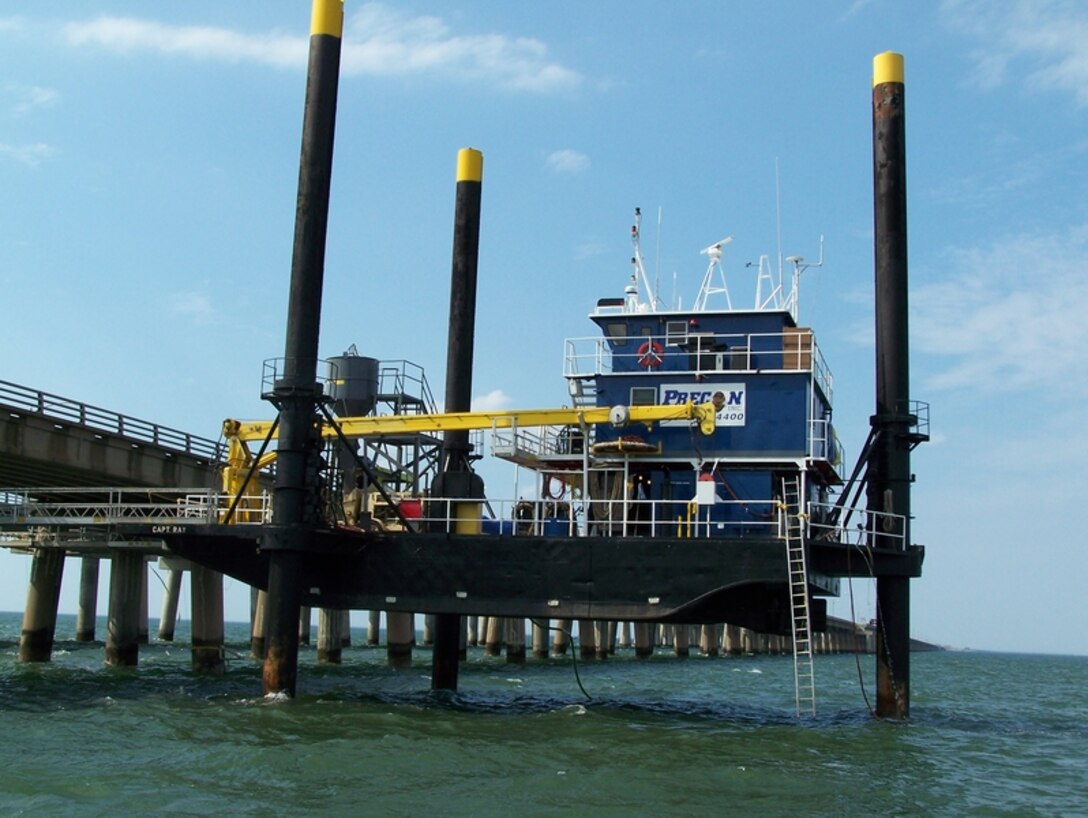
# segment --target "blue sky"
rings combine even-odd
[[[836,377],[836,425],[852,458],[864,440],[873,403],[872,294],[871,60],[890,49],[905,54],[913,397],[931,402],[934,440],[915,452],[914,539],[927,546],[925,576],[912,584],[913,632],[920,638],[961,647],[1088,654],[1088,618],[1083,609],[1088,543],[1079,520],[1088,450],[1084,421],[1088,343],[1088,7],[1076,1],[677,3],[349,2],[346,17],[322,324],[321,354],[331,357],[354,343],[364,355],[417,361],[441,395],[457,150],[472,145],[485,153],[474,393],[480,406],[531,408],[563,404],[562,340],[593,333],[586,317],[597,297],[620,294],[629,272],[631,213],[642,207],[647,265],[690,304],[706,263],[698,250],[728,234],[737,237],[724,256],[734,302],[752,299],[754,279],[745,263],[776,252],[776,162],[780,181],[782,252],[814,259],[825,235],[825,265],[802,279],[801,321],[812,326]],[[0,4],[0,289],[0,378],[215,438],[223,417],[269,417],[259,398],[262,360],[282,355],[309,23],[308,2],[143,4],[54,0],[47,4]],[[1,553],[0,609],[21,610],[29,561]],[[859,617],[870,615],[874,592],[864,583],[854,585]],[[243,594],[232,588],[228,614],[244,615]],[[66,582],[65,609],[74,610],[75,565]]]

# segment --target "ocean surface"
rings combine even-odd
[[[570,658],[510,663],[471,648],[456,695],[429,691],[430,650],[418,648],[411,668],[389,669],[383,648],[368,648],[357,630],[340,666],[317,665],[313,647],[302,647],[297,699],[263,700],[259,664],[249,657],[246,625],[228,625],[228,672],[218,679],[191,675],[186,623],[179,623],[176,642],[142,646],[139,669],[104,667],[102,644],[73,642],[74,617],[60,617],[53,662],[33,665],[17,662],[20,615],[0,613],[0,815],[85,816],[152,815],[598,816],[1088,816],[1088,658],[964,652],[917,653],[912,658],[912,720],[902,725],[872,719],[864,696],[873,702],[873,657],[850,655],[816,657],[817,717],[794,716],[792,657],[676,658],[663,651],[646,661],[623,651],[604,662],[578,662],[581,691]]]

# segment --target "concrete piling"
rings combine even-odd
[[[57,548],[38,548],[33,552],[31,574],[21,632],[19,654],[20,662],[50,662],[54,639],[65,552]]]
[[[679,657],[686,657],[690,655],[689,640],[689,633],[687,625],[678,625],[674,630],[674,636],[673,641],[675,654]]]
[[[553,633],[552,642],[552,655],[557,656],[565,656],[568,649],[571,636],[572,621],[568,619],[559,619],[556,624],[556,628]]]
[[[133,550],[113,550],[111,570],[107,637],[105,649],[105,659],[107,664],[115,666],[134,666],[138,665],[140,613],[142,574],[147,573],[143,555]]]
[[[718,636],[716,624],[704,624],[701,626],[699,647],[702,655],[715,658],[718,654]]]
[[[223,575],[219,572],[194,564],[190,573],[190,593],[192,617],[192,668],[194,672],[207,675],[221,675],[225,670],[224,647],[224,610]]]
[[[594,620],[594,636],[596,652],[595,654],[597,659],[602,661],[608,659],[610,645],[608,623],[601,620]]]
[[[175,632],[179,597],[182,582],[183,570],[172,568],[167,572],[158,631],[158,638],[163,641],[173,641]]]
[[[139,610],[138,617],[138,637],[139,643],[144,645],[149,644],[150,640],[149,635],[150,630],[149,623],[149,595],[148,591],[149,571],[145,558],[141,566]]]
[[[501,654],[504,636],[505,636],[505,625],[504,618],[492,616],[488,617],[485,644],[485,655],[492,656],[497,656]]]
[[[80,588],[78,601],[75,638],[77,642],[87,642],[94,641],[96,634],[97,602],[100,566],[100,557],[84,556],[81,560],[81,567]]]
[[[587,660],[596,658],[596,637],[593,620],[579,620],[578,624],[579,638],[579,652],[580,658]]]
[[[312,620],[312,611],[310,606],[302,606],[300,610],[299,631],[299,645],[309,645],[311,640]]]
[[[318,663],[340,664],[342,659],[342,631],[343,619],[341,611],[323,608],[318,611],[317,659]]]
[[[253,608],[251,628],[251,656],[260,661],[265,659],[266,653],[267,613],[267,592],[258,589],[256,596],[256,602]]]
[[[619,623],[618,640],[618,646],[622,649],[628,649],[632,646],[631,623],[626,621]]]
[[[348,608],[341,611],[341,620],[340,629],[341,639],[340,643],[342,648],[350,647],[352,642],[351,637],[351,612]]]
[[[381,612],[377,610],[368,611],[367,642],[367,646],[375,646],[379,645],[380,637],[380,624]]]
[[[634,632],[635,654],[637,658],[648,658],[653,655],[654,647],[654,633],[655,627],[653,623],[641,622],[636,622],[634,625]]]
[[[510,663],[524,663],[526,659],[525,620],[519,617],[505,618],[506,626],[505,630],[506,652],[506,660]]]
[[[532,625],[532,653],[535,658],[547,659],[549,655],[548,638],[548,620],[533,620]]]
[[[415,642],[414,621],[414,615],[410,613],[388,611],[386,616],[387,661],[390,667],[401,667],[410,666],[412,659],[412,650]]]
[[[736,656],[743,653],[743,643],[741,635],[741,629],[739,626],[727,623],[723,629],[723,651],[732,656]]]

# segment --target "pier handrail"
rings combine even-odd
[[[77,424],[91,430],[113,434],[132,440],[155,445],[168,450],[186,453],[213,463],[221,461],[226,449],[222,443],[148,421],[136,418],[89,404],[5,381],[0,381],[0,404],[12,410],[27,412],[60,422]]]

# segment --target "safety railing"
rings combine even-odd
[[[490,428],[491,452],[494,456],[507,458],[522,454],[534,456],[543,456],[566,455],[581,459],[588,441],[580,428],[573,426],[529,427],[512,426],[505,428]]]
[[[906,543],[906,518],[902,515],[861,510],[851,517],[852,525],[843,525],[843,517],[833,504],[812,503],[809,508],[807,524],[809,536],[813,539],[820,539],[871,547],[905,551]]]
[[[214,524],[223,520],[234,500],[227,494],[195,488],[139,489],[127,488],[48,488],[5,491],[0,500],[0,526],[45,526],[68,525],[107,526],[122,523]],[[236,507],[233,522],[241,524],[265,523],[271,521],[271,496],[264,493],[241,498]]]
[[[763,501],[720,499],[713,505],[719,510],[711,513],[710,506],[685,501],[639,500],[593,500],[588,502],[563,500],[522,500],[487,500],[481,509],[482,514],[471,522],[478,523],[482,534],[517,536],[631,536],[692,538],[723,537],[765,538],[778,536],[778,513],[770,499]],[[451,533],[462,528],[464,499],[427,498],[411,501],[412,523],[415,529]]]
[[[379,401],[389,404],[394,414],[415,413],[435,413],[438,408],[422,367],[405,359],[380,361],[379,368],[379,380],[377,390]]]
[[[772,498],[737,500],[715,497],[711,503],[675,500],[489,499],[481,503],[479,512],[471,511],[467,521],[485,535],[574,537],[579,536],[630,536],[698,538],[718,537],[771,538],[783,537],[785,509]],[[107,526],[126,523],[164,524],[172,526],[222,523],[233,500],[228,494],[198,489],[50,488],[5,491],[0,499],[0,525],[6,529],[57,526]],[[809,503],[803,516],[807,537],[816,540],[827,540],[893,550],[905,549],[905,518],[901,515],[865,511],[853,527],[843,526],[832,504]],[[416,531],[445,532],[464,531],[466,521],[465,507],[475,502],[457,498],[402,498],[399,509]],[[242,498],[236,507],[232,522],[239,525],[269,523],[272,518],[271,496],[265,493]]]
[[[809,329],[782,333],[730,333],[651,337],[642,336],[573,338],[565,340],[564,377],[576,379],[619,373],[670,373],[703,376],[716,373],[809,372],[828,400],[833,400],[833,376]]]
[[[118,436],[142,443],[149,443],[170,451],[181,452],[213,462],[221,461],[226,448],[219,442],[81,402],[0,380],[0,404],[10,411],[32,413],[65,424],[74,424],[96,431]]]

